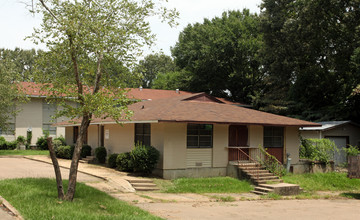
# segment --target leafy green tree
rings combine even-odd
[[[255,14],[251,14],[248,10],[244,9],[243,11],[232,11],[224,12],[221,17],[216,17],[210,20],[205,18],[203,23],[190,24],[180,33],[178,41],[172,50],[172,54],[175,59],[176,65],[181,69],[185,69],[189,74],[188,78],[189,82],[186,89],[195,92],[205,91],[219,97],[228,97],[233,100],[242,102],[249,103],[257,90],[261,89],[262,78],[261,67],[259,61],[258,52],[262,45],[262,37],[259,31],[259,17]]]
[[[353,58],[355,59],[357,49],[360,45],[359,37],[360,11],[358,0],[321,0],[317,1],[303,0],[294,1],[290,0],[279,1],[273,0],[264,0],[262,4],[261,27],[263,34],[264,44],[261,55],[266,77],[266,86],[259,97],[258,107],[310,120],[339,120],[351,117],[348,113],[354,111],[348,104],[348,97],[360,81],[360,77],[355,66],[351,64]]]
[[[18,74],[14,75],[13,80],[26,81],[31,81],[33,77],[32,78],[35,62],[35,60],[38,54],[43,52],[41,50],[37,51],[35,49],[27,50],[16,48],[14,50],[1,48],[3,49],[0,49],[1,59],[3,59],[13,63],[13,67],[14,71]]]
[[[153,89],[157,89],[174,90],[179,89],[184,90],[188,90],[188,85],[191,77],[189,73],[188,73],[184,70],[177,70],[179,71],[175,71],[158,74],[156,79],[154,79],[152,87]]]
[[[40,57],[37,64],[41,67],[48,65],[48,69],[41,69],[37,75],[36,80],[40,82],[45,82],[43,90],[47,91],[49,95],[49,100],[55,100],[61,106],[55,117],[65,116],[75,120],[79,118],[80,122],[79,134],[74,151],[70,169],[68,189],[65,196],[62,187],[61,175],[57,172],[58,198],[72,201],[75,194],[78,164],[82,147],[86,132],[92,118],[109,117],[117,121],[129,119],[132,113],[126,108],[130,101],[126,97],[123,90],[117,88],[122,85],[122,78],[114,78],[112,71],[107,72],[106,67],[114,61],[118,61],[126,66],[130,66],[135,62],[135,58],[140,55],[142,46],[154,43],[154,37],[150,32],[149,23],[145,20],[150,16],[158,15],[172,24],[177,14],[175,10],[168,10],[152,0],[137,1],[133,0],[81,0],[77,1],[63,0],[39,0],[36,11],[42,14],[43,20],[40,29],[36,29],[31,38],[36,42],[44,42],[50,51]],[[52,85],[48,86],[49,75],[43,74],[47,70],[51,71]],[[70,100],[76,103],[76,107],[68,102],[67,97],[74,97]],[[56,158],[53,162],[55,168],[57,163]]]
[[[4,131],[8,129],[8,123],[11,118],[14,117],[14,100],[16,99],[17,93],[17,89],[13,83],[13,76],[15,73],[14,69],[15,69],[13,63],[8,61],[1,58],[0,61],[0,130]]]
[[[14,118],[19,110],[19,104],[26,101],[26,97],[20,92],[21,90],[19,86],[15,81],[21,78],[19,73],[14,62],[8,57],[3,54],[5,50],[0,50],[0,130],[5,131],[9,129],[9,124]]]
[[[151,54],[146,56],[144,59],[139,61],[139,64],[137,68],[136,67],[136,72],[139,72],[142,76],[142,87],[145,88],[152,88],[152,87],[154,80],[156,80],[159,75],[174,71],[176,66],[175,65],[171,57],[166,55],[162,53],[154,53],[156,54]]]

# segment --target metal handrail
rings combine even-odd
[[[228,147],[228,149],[233,149],[237,150],[237,157],[238,165],[239,165],[241,160],[241,156],[243,156],[250,161],[256,164],[260,164],[259,162],[250,156],[251,149],[254,149],[259,150],[258,148],[254,147]],[[252,172],[252,175],[255,175],[255,179],[258,179],[259,177],[259,173],[260,173],[258,169],[256,169],[255,172]],[[243,151],[243,149],[249,149],[249,154]]]
[[[247,147],[243,146],[235,147],[231,146],[233,147],[226,147],[229,149],[236,149],[237,151],[237,155],[234,155],[239,164],[242,155],[250,161],[261,165],[265,166],[268,170],[276,175],[280,176],[282,175],[283,165],[281,162],[267,152],[266,152],[264,148],[260,146],[258,147]],[[255,149],[259,150],[255,152],[256,159],[250,156],[250,150]],[[249,149],[249,154],[243,151],[243,149]],[[272,166],[275,165],[275,168]],[[230,159],[230,155],[229,153],[229,157]]]

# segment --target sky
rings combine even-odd
[[[180,15],[178,21],[179,25],[174,28],[169,27],[168,25],[151,19],[151,26],[153,33],[155,33],[157,37],[156,45],[149,49],[145,49],[145,54],[162,51],[166,54],[170,56],[170,47],[174,46],[177,41],[179,34],[189,23],[193,24],[197,22],[203,22],[204,18],[210,19],[216,16],[220,16],[224,11],[233,10],[241,10],[244,8],[248,8],[253,13],[259,13],[260,11],[259,6],[262,0],[168,0],[167,4],[168,8],[176,8]],[[31,0],[0,0],[0,28],[1,32],[0,37],[0,48],[4,48],[13,49],[17,47],[24,49],[29,49],[33,48],[38,49],[46,49],[44,45],[36,45],[31,42],[31,40],[24,40],[25,37],[31,35],[34,27],[39,27],[41,21],[41,17],[30,13],[24,2],[31,3]]]

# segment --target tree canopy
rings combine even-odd
[[[35,49],[27,50],[16,48],[14,50],[2,48],[0,50],[0,55],[2,60],[7,62],[11,62],[13,66],[12,69],[14,70],[12,76],[13,80],[26,81],[31,81],[33,78],[33,74],[35,62],[35,60],[38,54],[43,52],[40,50],[36,51]]]
[[[145,88],[151,88],[153,84],[153,83],[157,78],[160,75],[175,71],[176,66],[175,65],[172,58],[169,56],[162,53],[154,53],[156,54],[152,54],[148,55],[143,59],[139,61],[139,65],[136,68],[136,72],[139,72],[142,76],[142,87]]]
[[[309,120],[339,120],[359,117],[359,115],[349,115],[355,110],[348,97],[359,83],[360,79],[358,64],[359,39],[360,11],[358,0],[347,0],[343,1],[333,0],[326,0],[312,1],[308,0],[286,1],[264,0],[261,6],[263,10],[261,16],[261,28],[264,38],[264,46],[261,53],[262,61],[267,78],[265,79],[266,85],[262,95],[259,99],[258,108],[294,116]]]
[[[260,64],[258,56],[258,52],[262,44],[262,37],[259,31],[259,17],[255,14],[251,14],[248,10],[244,9],[243,11],[232,11],[224,12],[221,17],[216,17],[210,20],[205,18],[203,23],[190,24],[180,33],[178,41],[172,50],[176,65],[181,69],[185,69],[189,80],[185,89],[195,92],[204,91],[220,97],[227,97],[232,100],[249,103],[252,97],[259,88],[261,84],[262,74],[260,70]]]
[[[44,16],[40,29],[36,29],[31,38],[36,42],[44,42],[49,50],[40,57],[36,64],[40,67],[34,79],[39,82],[44,82],[44,88],[49,94],[49,101],[54,101],[61,106],[56,116],[64,116],[74,119],[78,118],[81,120],[78,138],[74,152],[70,169],[68,189],[65,198],[59,189],[59,198],[64,198],[68,200],[73,200],[76,186],[77,170],[81,150],[87,129],[93,117],[102,118],[109,117],[117,121],[130,119],[131,113],[126,106],[131,102],[126,97],[121,87],[125,77],[114,77],[114,72],[110,70],[116,63],[127,66],[132,66],[136,58],[141,55],[143,45],[151,45],[154,41],[154,37],[151,33],[147,17],[152,16],[159,16],[172,25],[177,14],[175,10],[168,10],[152,0],[137,1],[133,0],[99,0],[95,1],[89,0],[74,1],[66,0],[39,0],[36,11]],[[77,105],[70,104],[68,97],[72,97],[71,101]],[[50,75],[52,84],[48,85]]]

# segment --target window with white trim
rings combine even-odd
[[[213,146],[213,125],[211,124],[193,124],[189,123],[187,126],[187,148],[212,148]]]

